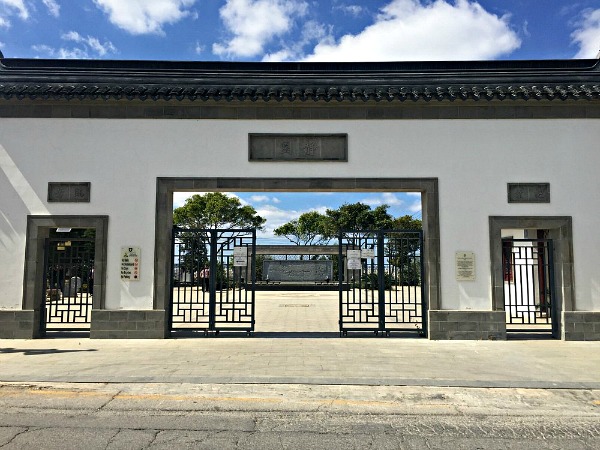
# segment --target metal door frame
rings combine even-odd
[[[188,229],[173,227],[172,236],[171,259],[172,263],[171,288],[168,319],[170,332],[187,330],[192,331],[204,331],[205,336],[211,331],[218,335],[220,331],[244,331],[248,334],[253,333],[255,324],[256,242],[256,229]],[[180,305],[189,304],[191,309],[193,302],[175,302],[175,291],[178,298],[181,294],[179,286],[175,286],[176,282],[175,278],[181,276],[181,272],[176,272],[178,268],[175,264],[176,254],[176,247],[181,243],[177,241],[179,236],[184,233],[192,233],[204,238],[204,245],[207,246],[209,275],[208,290],[208,299],[202,299],[202,304],[208,306],[208,314],[194,315],[206,319],[201,321],[189,320],[174,321],[174,314],[175,304]],[[249,250],[247,254],[248,264],[245,273],[246,277],[241,276],[242,270],[237,271],[234,262],[233,251],[236,242],[240,243]],[[190,293],[195,288],[197,293],[200,287],[200,282],[193,274],[190,286]],[[191,326],[184,328],[174,327],[174,323],[199,324],[198,328]],[[239,305],[244,306],[249,314],[242,314],[237,311]],[[203,268],[198,265],[192,273],[199,273]],[[235,320],[230,317],[236,315],[245,319]],[[231,293],[229,288],[230,283],[234,285]],[[230,270],[233,277],[229,278]],[[225,313],[226,319],[221,319]],[[224,284],[228,289],[223,289]]]
[[[408,331],[408,329],[390,326],[394,323],[407,324],[416,322],[407,322],[403,320],[391,323],[386,318],[386,306],[392,306],[392,302],[386,298],[386,244],[390,241],[386,239],[391,235],[407,234],[418,235],[419,265],[419,283],[421,315],[420,320],[421,327],[419,334],[424,337],[427,332],[427,303],[425,284],[425,275],[423,251],[423,230],[341,230],[338,236],[339,249],[338,258],[339,300],[339,327],[341,335],[347,335],[347,331],[372,331],[377,335],[380,331],[388,335],[393,331]],[[363,305],[377,307],[377,322],[368,320],[351,321],[350,324],[359,324],[348,328],[348,322],[344,320],[344,306],[351,302],[344,302],[345,283],[344,276],[346,269],[346,250],[353,249],[361,249],[370,239],[370,248],[377,249],[375,257],[371,261],[371,270],[365,273],[373,273],[373,268],[377,269],[377,290],[373,289],[371,302],[368,301],[368,289],[365,289],[365,302],[362,302],[363,267],[368,268],[370,262],[363,263],[361,257],[361,266],[359,280],[359,301],[352,304],[358,304],[359,308]],[[414,302],[415,310],[420,305]],[[403,316],[406,311],[402,308]],[[376,292],[378,298],[374,298]],[[364,317],[370,317],[367,313]],[[350,234],[359,236],[348,236]],[[354,286],[354,275],[352,282]],[[375,317],[374,313],[371,317]]]

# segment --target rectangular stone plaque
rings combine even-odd
[[[48,182],[48,202],[90,202],[91,182]]]
[[[508,193],[508,203],[550,203],[550,183],[508,183],[507,187]]]
[[[333,261],[314,261],[292,260],[267,260],[263,262],[263,280],[275,281],[284,282],[316,282],[331,281],[333,278]]]
[[[348,134],[266,134],[250,133],[249,138],[249,161],[325,161],[344,162],[348,161],[347,143],[348,139]]]
[[[460,251],[455,253],[456,275],[456,281],[475,281],[475,254],[472,252],[468,252]]]

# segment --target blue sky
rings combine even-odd
[[[0,48],[6,57],[145,59],[188,60],[353,60],[539,59],[595,57],[600,47],[600,0],[375,0],[367,1],[345,0],[318,1],[306,0],[0,0]]]
[[[339,0],[323,1],[301,0],[0,0],[0,49],[7,58],[64,58],[259,61],[477,60],[482,59],[550,59],[595,58],[600,48],[600,0]],[[375,206],[386,202],[394,215],[410,214],[420,218],[420,197],[406,194],[340,193],[305,194],[291,193],[238,193],[242,202],[252,204],[267,220],[267,232],[309,210],[335,208],[346,202],[362,201]],[[175,206],[182,205],[185,194],[175,194]]]

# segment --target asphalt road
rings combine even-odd
[[[235,385],[152,384],[0,383],[0,449],[7,449],[188,449],[465,449],[600,449],[600,390],[424,387],[410,386]]]

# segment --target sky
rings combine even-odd
[[[430,60],[546,59],[594,58],[600,48],[600,0],[337,0],[323,1],[301,0],[0,0],[0,49],[6,57],[43,58],[87,58],[122,59],[267,61]]]
[[[0,51],[8,58],[68,58],[91,59],[255,61],[336,61],[546,59],[595,58],[600,50],[600,0],[337,0],[323,1],[301,0],[0,0]],[[289,193],[237,193],[242,203],[253,205],[260,215],[267,218],[267,232],[262,236],[272,236],[272,229],[310,210],[322,211],[359,200],[374,206],[387,203],[393,216],[408,214],[420,218],[420,196],[413,194],[383,193],[331,193],[311,194]],[[183,204],[186,194],[175,194],[175,207]]]

